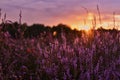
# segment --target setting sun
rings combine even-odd
[[[81,26],[80,25],[79,30],[83,30],[88,31],[91,29],[90,27],[86,25],[87,26]]]

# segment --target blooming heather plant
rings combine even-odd
[[[95,33],[94,37],[92,37],[92,40],[88,35],[83,32],[81,37],[78,36],[74,37],[71,36],[74,41],[71,43],[69,42],[69,38],[65,37],[68,35],[64,32],[62,32],[60,38],[54,37],[58,35],[58,34],[52,36],[53,33],[49,33],[49,35],[46,35],[46,33],[41,33],[40,37],[34,38],[24,38],[16,39],[12,38],[8,31],[6,32],[0,31],[0,80],[119,80],[120,78],[120,44],[120,32],[115,33],[113,32],[106,31],[101,32],[96,30]],[[50,39],[52,40],[47,40]],[[58,40],[61,39],[63,40]]]

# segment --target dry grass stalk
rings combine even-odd
[[[99,21],[101,25],[102,23],[100,10],[98,4],[97,6],[97,10],[99,17]]]
[[[116,26],[115,14],[115,12],[113,12],[113,20],[114,30]]]
[[[94,14],[93,19],[94,17],[93,22],[93,28],[95,31],[96,25],[96,16]]]
[[[1,14],[2,9],[0,7],[0,20],[1,18],[2,12]]]
[[[82,6],[80,7],[83,8],[86,12],[87,16],[89,12],[88,9]],[[86,24],[86,18],[84,18],[84,27]]]
[[[19,16],[19,24],[21,25],[22,13],[21,9],[20,11]]]
[[[6,12],[4,15],[4,18],[2,19],[2,23],[5,23],[6,21]]]

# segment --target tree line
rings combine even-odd
[[[57,26],[49,27],[51,26],[46,26],[43,24],[36,24],[30,25],[30,26],[25,23],[21,24],[18,23],[18,22],[15,22],[11,23],[1,23],[0,26],[1,27],[0,30],[3,32],[8,32],[11,36],[12,38],[16,38],[16,39],[21,37],[22,36],[24,38],[35,38],[39,37],[43,34],[46,34],[46,36],[51,35],[54,37],[60,38],[58,37],[60,37],[62,32],[67,36],[64,37],[68,38],[66,37],[77,37],[75,36],[79,37],[77,36],[81,37],[82,34],[80,33],[84,32],[82,30],[80,31],[76,29],[73,30],[68,26],[64,24],[58,24]],[[112,32],[116,32],[119,30],[114,29],[110,30],[112,29],[107,30],[101,27],[96,30],[104,32],[108,31]]]

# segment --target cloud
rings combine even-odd
[[[118,9],[120,0],[1,0],[0,3],[0,8],[5,9],[5,12],[9,14],[9,15],[13,17],[13,16],[17,16],[19,12],[20,8],[23,12],[24,20],[30,22],[42,22],[48,24],[54,24],[60,22],[64,22],[68,23],[71,22],[76,21],[76,17],[81,16],[80,18],[85,17],[81,15],[86,14],[85,10],[81,8],[81,6],[85,7],[90,11],[97,12],[96,7],[97,4],[99,4],[100,10],[102,14],[106,14],[106,13],[108,14],[103,17],[104,20],[112,19],[110,18],[112,17],[107,15],[112,14],[113,11],[118,12],[120,11]]]

